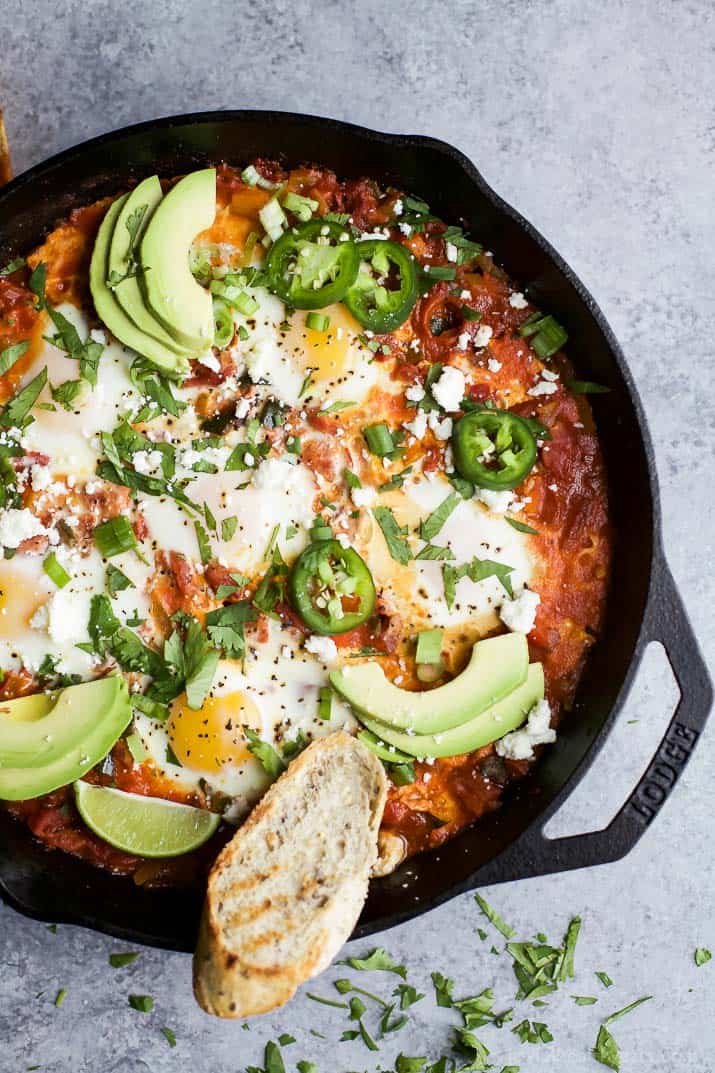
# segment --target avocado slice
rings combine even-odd
[[[140,246],[140,258],[143,269],[141,281],[147,305],[154,315],[181,346],[203,353],[212,345],[214,332],[212,295],[196,281],[190,269],[189,258],[191,243],[197,234],[212,225],[216,211],[216,169],[206,169],[186,175],[161,200],[150,219]]]
[[[66,688],[57,693],[39,694],[0,703],[0,767],[42,767],[62,757],[72,745],[80,743],[105,712],[112,711],[123,692],[123,680],[116,676],[109,677]]]
[[[368,729],[399,750],[414,757],[446,757],[471,752],[501,738],[521,725],[526,719],[529,712],[544,696],[544,678],[541,662],[529,665],[526,681],[504,698],[467,722],[443,733],[428,735],[412,735],[389,728],[377,721],[365,716],[360,717]]]
[[[184,376],[189,368],[187,359],[140,330],[124,311],[106,283],[108,272],[108,251],[117,218],[129,195],[125,195],[112,203],[106,213],[98,232],[90,265],[89,279],[91,292],[97,314],[112,334],[122,343],[148,359],[171,375]]]
[[[525,634],[510,633],[476,642],[469,663],[462,673],[448,683],[429,691],[412,692],[398,688],[386,678],[381,666],[375,661],[347,666],[330,674],[331,685],[362,716],[367,716],[391,727],[421,734],[436,734],[465,723],[508,694],[525,681],[528,667],[528,649]]]
[[[137,251],[152,214],[162,199],[163,195],[159,179],[154,175],[142,181],[128,196],[122,205],[116,219],[108,251],[108,276],[115,272],[121,277],[128,271],[129,257],[132,240],[127,224],[134,212],[143,209],[144,213],[134,239],[134,246]],[[141,331],[161,343],[170,350],[180,354],[187,352],[178,344],[146,307],[137,275],[123,279],[114,289],[113,293],[120,306]]]
[[[118,676],[103,680],[119,683],[114,689],[115,698],[109,707],[95,707],[74,701],[64,706],[65,725],[56,729],[56,737],[61,737],[66,746],[58,751],[54,759],[33,766],[17,763],[13,766],[0,765],[0,800],[26,800],[46,794],[83,776],[107,754],[131,721],[132,715],[126,682]],[[1,734],[7,734],[9,726],[27,728],[25,733],[34,732],[38,750],[55,743],[45,741],[45,722],[53,718],[59,699],[46,715],[20,723],[11,719],[3,720]],[[80,739],[76,737],[74,729],[77,721],[82,721],[84,731]],[[76,686],[63,690],[61,696],[84,687]],[[23,746],[21,742],[16,742],[16,750],[19,755]],[[104,698],[112,697],[109,690]],[[93,718],[87,718],[88,711]]]

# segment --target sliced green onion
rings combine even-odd
[[[453,280],[456,276],[456,268],[449,266],[429,266],[423,266],[423,271],[428,279],[433,280]]]
[[[327,721],[331,718],[332,691],[330,687],[328,686],[320,689],[318,695],[319,699],[318,710],[318,714],[320,718]]]
[[[330,317],[324,314],[313,312],[309,312],[306,317],[306,327],[319,332],[326,332],[330,324]]]
[[[460,312],[465,321],[472,321],[472,322],[481,320],[482,314],[478,311],[473,309],[465,304],[462,304]]]
[[[316,524],[310,531],[311,542],[318,542],[326,540],[331,540],[333,537],[333,532],[330,526],[322,524]]]
[[[543,359],[549,357],[558,351],[567,341],[568,335],[564,328],[550,315],[545,316],[536,312],[526,319],[519,328],[519,334],[524,338],[532,337],[532,346],[539,357]]]
[[[249,165],[242,171],[241,176],[242,181],[250,186],[258,186],[264,189],[273,189],[275,184],[263,177],[253,165]]]
[[[417,638],[416,661],[419,664],[436,664],[440,662],[441,658],[441,649],[443,637],[443,629],[436,628],[419,633]]]
[[[226,302],[220,299],[214,298],[213,305],[214,329],[214,336],[213,343],[220,350],[225,349],[230,343],[234,334],[234,323],[230,308]]]
[[[52,582],[60,589],[70,582],[71,577],[57,559],[55,553],[51,552],[45,559],[43,563],[43,569]]]
[[[395,446],[392,434],[387,424],[383,422],[366,427],[362,433],[370,450],[374,454],[379,457],[384,457],[390,454],[394,450]]]
[[[299,437],[292,436],[286,440],[286,449],[289,453],[299,455],[301,452],[301,441]]]
[[[317,201],[292,192],[289,192],[285,197],[283,203],[283,207],[296,215],[301,222],[307,222],[320,205]]]
[[[566,385],[574,394],[600,394],[609,393],[611,389],[604,385],[589,381],[575,380],[567,380]]]
[[[275,242],[281,235],[285,226],[287,225],[287,219],[276,197],[272,197],[259,211],[259,219],[265,230],[270,240]]]
[[[138,763],[142,762],[146,759],[147,754],[141,739],[138,734],[132,733],[126,737],[126,744],[133,759]]]
[[[233,299],[231,303],[237,311],[246,316],[252,315],[258,308],[259,302],[253,297],[244,291]]]
[[[343,476],[348,487],[352,489],[358,489],[362,487],[362,484],[359,478],[354,472],[347,468],[343,468]]]
[[[137,541],[131,523],[126,517],[119,515],[101,524],[94,529],[93,535],[96,546],[104,558],[110,558],[136,547]]]

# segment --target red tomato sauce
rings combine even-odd
[[[526,390],[536,382],[541,364],[517,328],[535,309],[512,307],[507,275],[485,254],[478,259],[478,271],[458,267],[454,282],[438,282],[415,306],[409,324],[376,341],[390,345],[390,354],[377,353],[375,361],[395,360],[392,377],[406,383],[423,381],[432,363],[471,364],[468,393],[474,401],[491,401],[542,422],[549,434],[540,451],[540,463],[519,490],[527,522],[538,532],[529,538],[542,568],[533,583],[541,598],[529,643],[531,659],[543,661],[549,699],[556,717],[571,705],[586,655],[601,626],[609,570],[611,538],[608,519],[606,474],[588,402],[563,386],[572,369],[564,356],[557,353],[550,364],[562,374],[552,395],[530,397]],[[507,783],[524,775],[530,763],[501,759],[491,744],[472,753],[414,765],[419,780],[406,786],[391,785],[382,826],[402,837],[408,854],[439,846],[468,824],[498,807]],[[224,827],[199,851],[170,862],[147,862],[112,849],[84,827],[68,787],[39,799],[6,805],[42,841],[116,873],[133,874],[138,882],[161,885],[202,882],[212,860],[232,830]],[[288,172],[273,160],[253,162],[262,177],[318,202],[318,212],[347,213],[356,227],[369,231],[392,220],[397,191],[382,193],[370,178],[340,182],[332,171],[308,165]],[[86,282],[94,237],[109,200],[73,212],[28,260],[31,269],[43,260],[47,265],[47,296],[53,305],[72,300],[93,312]],[[152,596],[154,609],[167,619],[179,609],[201,617],[211,603],[206,589],[231,582],[224,568],[213,562],[201,576],[180,555],[159,555]],[[243,183],[238,170],[223,164],[217,169],[217,219],[202,240],[230,242],[246,251],[259,227],[257,215],[272,193]],[[0,349],[28,336],[40,340],[44,318],[36,313],[28,286],[28,269],[0,281]],[[393,654],[403,627],[378,607],[377,619],[333,640],[340,646],[370,646],[389,655],[383,664],[388,675],[398,673]],[[113,749],[114,785],[136,793],[181,797],[154,774],[130,763],[122,741]],[[443,223],[430,221],[421,233],[391,235],[424,263],[448,266]],[[492,328],[491,366],[459,345],[462,334],[473,336],[483,324]],[[346,463],[340,450],[327,454],[324,444],[315,443],[308,461],[330,480]],[[11,671],[0,685],[0,700],[22,695],[39,688],[30,674]],[[103,502],[87,503],[88,526],[122,511],[121,488]],[[383,394],[378,419],[401,423],[411,417],[398,396]],[[223,359],[220,373],[196,364],[193,382],[212,388],[235,370]],[[11,394],[31,357],[31,353],[0,380],[0,402]],[[445,443],[428,440],[423,465],[427,471],[444,465]],[[309,411],[306,424],[325,433],[335,430],[335,417]],[[277,606],[284,624],[305,629],[287,604]],[[262,616],[253,627],[259,639],[266,624]],[[420,340],[419,355],[408,347],[410,337]],[[355,422],[364,423],[364,415],[356,407]],[[464,319],[464,305],[473,311],[473,318]],[[87,777],[109,781],[95,772]],[[404,454],[408,465],[414,448]]]

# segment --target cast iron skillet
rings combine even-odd
[[[616,537],[610,599],[601,640],[594,648],[579,688],[575,710],[564,722],[558,738],[525,780],[511,791],[502,808],[437,851],[411,859],[393,875],[374,882],[355,935],[365,935],[420,914],[459,893],[478,886],[613,861],[630,851],[668,796],[696,744],[711,705],[712,686],[662,551],[657,483],[652,448],[639,399],[619,347],[594,300],[568,266],[535,229],[491,190],[469,160],[452,146],[427,137],[389,135],[332,120],[295,114],[254,111],[225,111],[180,116],[134,126],[92,140],[31,169],[0,191],[0,250],[4,261],[27,251],[75,207],[126,189],[129,182],[155,172],[168,177],[223,160],[240,164],[258,156],[279,157],[291,166],[308,161],[332,167],[341,177],[371,176],[424,197],[441,218],[463,223],[528,291],[533,300],[567,326],[570,352],[580,376],[609,385],[611,393],[592,398],[607,465]],[[193,949],[200,895],[143,890],[127,879],[110,876],[60,852],[44,850],[22,826],[0,810],[0,888],[5,899],[19,911],[41,919],[77,923],[136,942],[180,950]],[[682,694],[667,730],[643,777],[610,825],[600,832],[552,840],[544,838],[542,828],[593,762],[626,697],[644,649],[652,640],[663,642]]]

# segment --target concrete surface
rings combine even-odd
[[[661,478],[667,552],[707,658],[715,656],[713,545],[715,405],[703,377],[712,372],[715,305],[713,182],[715,81],[713,8],[708,2],[522,0],[388,3],[306,2],[203,3],[4,0],[0,8],[0,92],[18,170],[93,134],[162,114],[216,107],[254,106],[322,113],[389,130],[425,132],[454,142],[476,161],[489,181],[545,233],[592,289],[624,346],[651,421]],[[124,945],[80,929],[61,927],[57,935],[0,907],[0,1073],[17,1073],[34,1066],[53,1073],[160,1073],[181,1068],[203,1073],[234,1073],[261,1062],[264,1041],[289,1031],[298,1041],[285,1049],[286,1069],[311,1058],[322,1073],[391,1068],[396,1054],[439,1056],[455,1015],[434,1008],[428,974],[435,968],[455,977],[457,994],[472,994],[493,983],[499,1009],[513,1000],[514,986],[507,958],[493,956],[475,933],[480,914],[467,895],[380,939],[428,996],[413,1009],[411,1023],[372,1055],[359,1043],[337,1043],[347,1017],[301,996],[284,1011],[250,1025],[215,1023],[200,1013],[191,998],[189,958],[147,950],[131,968],[109,969],[106,956]],[[576,981],[542,1010],[522,1007],[520,1014],[548,1022],[554,1043],[523,1046],[507,1028],[481,1030],[496,1070],[517,1063],[524,1073],[583,1073],[600,1069],[590,1054],[600,1017],[646,993],[654,999],[613,1027],[626,1073],[715,1070],[714,962],[696,969],[692,951],[701,944],[715,950],[713,823],[715,806],[712,724],[661,816],[626,860],[598,869],[493,888],[487,895],[525,938],[542,929],[557,938],[575,911],[585,918]],[[597,827],[613,814],[660,736],[677,694],[662,655],[654,650],[616,732],[592,773],[552,825],[552,833]],[[156,1011],[144,1015],[127,1007],[128,993],[152,993]],[[592,974],[605,969],[616,982],[607,994]],[[598,995],[598,1005],[577,1007],[571,994]],[[397,979],[361,980],[388,993]],[[340,968],[311,988],[325,995]],[[164,1024],[177,1032],[173,1050],[159,1032]],[[60,1010],[52,1002],[59,987],[69,991]],[[353,955],[372,946],[353,943]]]

